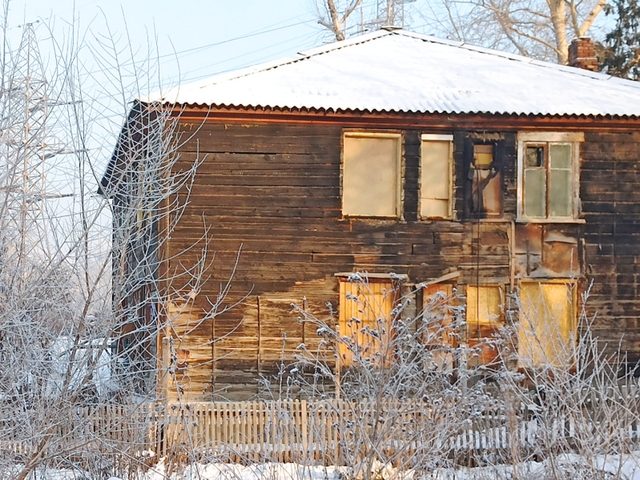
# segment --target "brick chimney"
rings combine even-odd
[[[596,72],[598,71],[598,61],[595,52],[595,46],[591,39],[587,37],[580,37],[572,40],[572,41],[569,47],[569,65],[575,67]]]

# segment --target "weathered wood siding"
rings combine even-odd
[[[630,363],[636,363],[640,356],[640,131],[617,133],[588,133],[582,150],[581,193],[584,217],[586,221],[584,237],[586,244],[586,274],[593,282],[588,305],[588,314],[596,318],[594,329],[596,335],[604,342],[615,348],[622,337],[622,348],[628,352]]]
[[[337,272],[358,271],[407,274],[413,284],[436,278],[456,268],[459,272],[458,285],[476,284],[514,285],[514,276],[526,276],[541,265],[555,277],[582,276],[581,265],[588,265],[587,275],[596,281],[590,304],[598,313],[598,332],[610,339],[626,330],[625,344],[636,358],[639,352],[637,287],[640,227],[640,202],[633,200],[640,195],[640,134],[588,134],[582,149],[583,158],[581,194],[586,225],[518,225],[514,223],[516,204],[516,132],[500,132],[499,150],[503,164],[503,219],[481,220],[465,216],[465,177],[470,131],[454,131],[455,159],[455,221],[424,221],[418,217],[418,192],[421,133],[443,133],[427,129],[403,131],[403,219],[393,220],[343,218],[341,211],[341,148],[343,127],[319,124],[182,124],[185,132],[181,161],[185,168],[199,158],[203,160],[179,225],[162,253],[170,271],[195,264],[202,254],[204,226],[208,227],[208,255],[216,253],[206,281],[194,295],[183,315],[193,315],[217,302],[215,317],[192,322],[176,320],[174,335],[186,337],[178,354],[185,369],[181,378],[190,399],[245,398],[258,391],[255,378],[276,374],[280,361],[291,359],[299,343],[314,348],[319,340],[313,327],[299,321],[293,303],[334,325],[337,321],[327,305],[339,306]],[[183,278],[175,280],[173,288],[185,295],[191,288]],[[224,298],[218,299],[228,280],[231,285]]]

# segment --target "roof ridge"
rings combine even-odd
[[[339,50],[371,41],[395,33],[387,31],[379,30],[347,39],[312,48],[310,52],[305,53],[301,52],[297,53],[298,57],[286,57],[262,63],[249,67],[231,72],[228,74],[237,73],[222,80],[227,81],[266,71],[283,66],[301,62],[301,61],[337,50]],[[219,75],[215,75],[208,80],[214,80]]]

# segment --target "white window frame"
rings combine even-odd
[[[403,140],[401,133],[389,132],[374,132],[352,131],[344,131],[342,141],[341,176],[341,209],[343,217],[392,219],[401,217],[402,211],[402,196],[403,160],[402,156]],[[345,189],[345,142],[348,137],[356,138],[393,139],[397,140],[397,147],[396,156],[397,160],[395,186],[396,190],[395,207],[395,212],[391,215],[382,215],[370,214],[350,213],[345,211],[345,197],[344,193]]]
[[[418,210],[420,219],[453,219],[453,207],[454,199],[453,195],[454,179],[453,156],[454,145],[453,144],[453,135],[449,134],[421,134],[421,146],[419,184],[419,201]],[[427,199],[425,194],[422,175],[424,166],[423,144],[430,141],[439,142],[449,142],[448,163],[448,174],[447,199],[443,199],[433,197],[433,199],[440,200],[446,200],[448,204],[446,216],[439,216],[423,215],[422,209],[423,207],[423,201]]]
[[[517,221],[532,223],[581,223],[582,221],[578,218],[580,214],[580,203],[579,192],[580,188],[579,177],[580,151],[580,143],[584,142],[584,132],[518,132],[517,139],[518,150],[517,155]],[[567,216],[561,216],[529,217],[525,215],[525,194],[524,190],[525,154],[525,149],[528,144],[544,144],[548,146],[552,144],[569,144],[571,148],[571,214]]]

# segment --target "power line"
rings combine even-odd
[[[315,32],[311,34],[307,33],[297,37],[285,40],[272,45],[245,53],[241,55],[235,56],[231,59],[228,59],[205,65],[194,70],[189,73],[197,72],[202,70],[226,63],[233,60],[252,55],[295,40],[302,39],[307,39],[315,36]],[[185,77],[183,81],[191,82],[206,78],[215,75],[238,69],[241,69],[253,64],[262,62],[267,57],[263,57],[263,60],[259,60],[256,62],[251,61],[232,68],[194,77]],[[290,50],[286,50],[280,50],[273,54],[274,56],[278,56]],[[297,50],[303,49],[301,47],[307,48],[307,45],[298,45]],[[269,58],[272,55],[268,55]]]
[[[191,48],[170,54],[164,54],[159,56],[158,59],[181,55],[225,44],[240,40],[242,40],[264,34],[282,30],[316,21],[315,19],[311,19],[279,27],[258,31],[240,36],[209,44]]]

